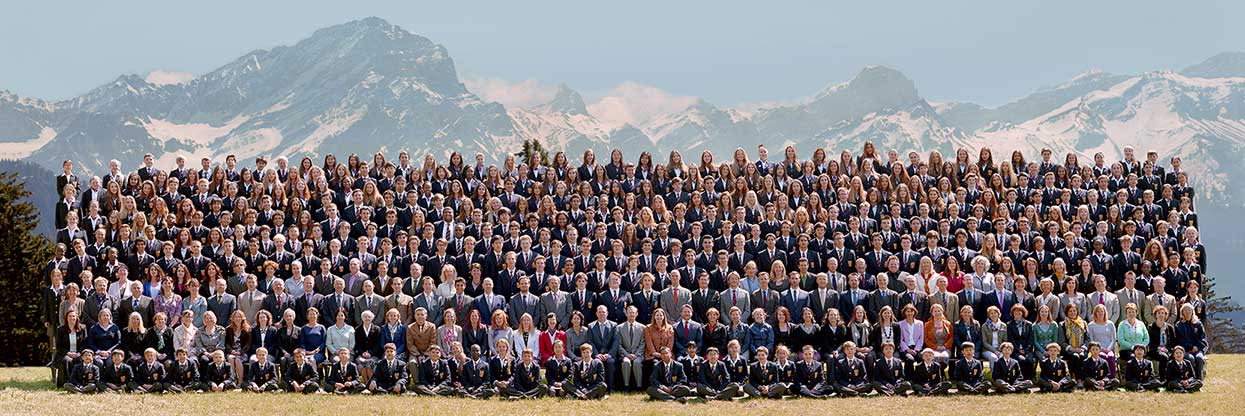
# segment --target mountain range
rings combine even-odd
[[[524,140],[537,139],[550,149],[567,151],[575,163],[583,150],[650,150],[663,161],[667,152],[680,149],[692,161],[706,148],[725,158],[736,147],[795,145],[802,153],[815,146],[858,151],[866,140],[882,149],[953,151],[958,148],[991,147],[1001,159],[1014,148],[1035,156],[1039,148],[1052,148],[1056,154],[1072,151],[1087,158],[1098,152],[1115,161],[1126,145],[1181,157],[1205,200],[1235,204],[1245,200],[1245,170],[1239,162],[1245,151],[1245,52],[1226,52],[1180,71],[1116,74],[1092,71],[994,108],[967,102],[935,102],[921,96],[914,82],[898,70],[881,66],[866,67],[848,82],[832,85],[797,103],[750,109],[720,107],[699,98],[684,108],[635,123],[608,121],[593,112],[579,93],[561,84],[548,102],[525,107],[508,107],[481,98],[464,85],[446,48],[378,18],[368,18],[321,29],[293,45],[253,51],[211,72],[188,79],[156,80],[129,73],[70,100],[50,101],[0,91],[0,159],[25,159],[56,170],[63,159],[74,159],[85,171],[103,172],[110,158],[132,163],[148,152],[165,164],[178,154],[196,157],[235,154],[244,160],[257,155],[311,156],[405,150],[445,157],[449,152],[482,153],[493,162],[520,149]]]

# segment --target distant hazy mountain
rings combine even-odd
[[[1100,151],[1113,161],[1126,145],[1182,157],[1208,200],[1239,203],[1245,195],[1245,170],[1239,162],[1245,146],[1245,52],[1223,53],[1177,73],[1113,74],[1093,71],[994,108],[963,102],[931,102],[921,96],[914,82],[896,69],[878,66],[865,67],[850,81],[832,85],[796,104],[749,111],[719,107],[701,99],[682,110],[660,115],[634,125],[605,122],[592,113],[579,93],[561,84],[549,102],[525,108],[506,107],[480,99],[461,83],[446,48],[374,17],[321,29],[294,45],[253,51],[213,71],[188,80],[122,76],[79,97],[53,103],[0,91],[0,158],[26,159],[55,170],[62,159],[73,159],[88,171],[100,171],[112,157],[130,163],[149,152],[166,162],[179,153],[195,157],[235,154],[242,158],[281,154],[294,158],[403,149],[443,156],[453,151],[480,152],[495,161],[519,149],[524,139],[539,139],[549,148],[567,151],[575,161],[584,149],[658,152],[661,161],[670,150],[680,150],[692,161],[706,148],[723,157],[736,147],[796,145],[802,153],[815,146],[858,151],[866,140],[882,149],[921,150],[990,147],[999,152],[1051,148],[1059,154],[1070,151],[1089,157]]]

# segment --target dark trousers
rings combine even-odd
[[[737,383],[729,383],[720,389],[715,389],[705,384],[701,384],[697,390],[697,394],[708,399],[717,400],[730,400],[741,395],[741,386]]]
[[[652,385],[646,390],[651,399],[661,401],[670,401],[685,397],[692,395],[691,391],[687,386],[681,385],[670,386],[668,385],[664,386]]]

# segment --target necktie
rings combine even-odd
[[[737,293],[735,290],[731,290],[732,300],[732,306],[736,306],[737,302]]]
[[[676,307],[679,303],[679,291],[678,291],[676,286],[676,288],[672,288],[673,298]]]

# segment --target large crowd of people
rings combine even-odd
[[[1060,162],[1046,149],[1033,161],[1019,151],[998,162],[989,148],[953,154],[880,152],[867,142],[859,154],[844,150],[836,160],[819,147],[802,156],[791,145],[775,158],[764,145],[720,161],[707,150],[693,163],[674,150],[662,164],[646,151],[632,162],[618,149],[602,164],[590,150],[574,163],[565,153],[506,156],[500,167],[454,153],[447,159],[374,156],[268,161],[260,156],[247,168],[233,156],[157,167],[151,154],[128,172],[114,159],[105,175],[79,179],[70,160],[57,178],[57,254],[45,267],[43,305],[56,385],[72,392],[278,391],[528,398],[547,396],[597,400],[614,391],[643,391],[656,400],[1062,392],[1080,389],[1191,392],[1201,388],[1207,350],[1203,290],[1207,268],[1191,187],[1177,156],[1162,167],[1155,151],[1140,159],[1127,147],[1117,162],[1098,154],[1088,163],[1069,153]]]

